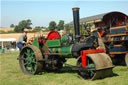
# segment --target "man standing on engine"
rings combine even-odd
[[[23,35],[20,36],[18,42],[17,43],[17,47],[19,48],[20,52],[26,43],[27,41],[27,31],[25,31],[24,30]]]

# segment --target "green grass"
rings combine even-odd
[[[114,73],[119,76],[115,76],[109,77],[102,79],[93,81],[87,80],[85,80],[78,78],[77,73],[71,70],[71,68],[65,67],[59,72],[61,73],[49,73],[43,72],[42,75],[24,75],[19,66],[18,59],[17,61],[18,52],[16,53],[10,53],[4,54],[0,54],[0,85],[128,85],[128,68],[125,66],[118,66],[113,69]],[[74,59],[69,59],[67,63],[70,64],[75,64],[76,60]]]

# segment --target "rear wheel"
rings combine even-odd
[[[125,56],[125,62],[128,67],[128,52]]]
[[[39,49],[35,46],[27,46],[23,48],[20,54],[19,58],[19,62],[21,69],[25,74],[29,74],[32,75],[37,74],[42,71],[42,66],[41,62],[38,61],[42,60],[42,55]]]

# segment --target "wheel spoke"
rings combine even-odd
[[[33,54],[34,56],[34,53],[32,49],[30,52],[31,56]]]
[[[91,75],[90,73],[91,77],[95,74],[94,73],[93,71],[90,71]]]
[[[92,65],[91,61],[89,64],[88,62],[88,67],[90,68],[94,68],[95,67],[93,63]],[[94,73],[94,72],[90,70],[89,72],[89,76],[92,77],[93,77]],[[89,63],[89,60],[88,61]]]
[[[27,49],[27,53],[30,53],[30,49]]]
[[[26,64],[25,67],[28,72],[30,69],[30,64],[28,63],[24,63]]]
[[[36,64],[36,61],[34,60],[30,63],[32,63]]]
[[[25,62],[24,65],[28,65],[28,62]]]
[[[25,60],[28,58],[23,58]]]
[[[32,60],[32,62],[36,62],[36,58],[33,57]]]
[[[31,63],[31,66],[30,71],[33,72],[34,72],[34,69]]]
[[[28,53],[24,52],[24,53],[28,58],[29,54]]]
[[[27,49],[27,57],[30,57],[30,49]]]
[[[30,54],[31,52],[31,63],[37,64],[36,63],[36,58],[34,52],[31,50]]]
[[[31,56],[34,57],[35,57],[35,55],[32,51]]]

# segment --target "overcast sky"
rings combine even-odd
[[[10,24],[14,24],[17,25],[19,21],[27,19],[29,19],[31,20],[33,24],[32,27],[39,26],[43,26],[47,27],[50,21],[56,21],[57,24],[59,21],[60,20],[64,20],[66,24],[73,20],[72,12],[72,8],[75,7],[79,7],[80,9],[80,18],[91,16],[99,14],[113,11],[117,11],[122,12],[128,15],[128,1],[121,1],[123,0],[113,1],[109,0],[103,1],[100,0],[100,1],[93,0],[89,1],[72,0],[59,1],[53,0],[33,0],[3,0],[0,2],[1,6],[1,10],[0,8],[1,13],[0,22],[0,27],[10,27]]]

